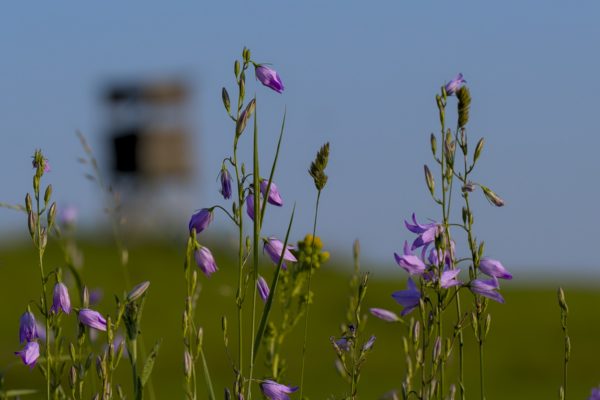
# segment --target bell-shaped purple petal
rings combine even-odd
[[[231,180],[231,176],[227,168],[223,167],[220,174],[220,181],[221,185],[220,192],[224,198],[224,199],[228,199],[231,198],[232,193]]]
[[[372,335],[369,339],[363,346],[362,351],[366,351],[371,349],[376,339],[376,335]]]
[[[218,268],[211,252],[207,247],[201,246],[195,250],[195,255],[194,253],[196,263],[203,273],[208,277],[218,270]]]
[[[385,309],[377,308],[370,308],[370,310],[371,314],[378,318],[388,322],[395,322],[400,321],[400,318],[393,312]]]
[[[447,288],[445,289],[455,286],[460,285],[461,283],[457,278],[460,272],[461,271],[457,268],[458,269],[447,269],[443,271],[441,276],[440,285],[443,288]]]
[[[420,234],[426,231],[431,228],[436,226],[436,223],[420,224],[417,222],[415,213],[412,214],[412,219],[413,223],[412,224],[405,220],[405,225],[408,230],[414,233],[419,234]]]
[[[268,203],[277,206],[283,206],[283,200],[279,192],[277,187],[274,182],[271,182],[268,198],[266,194],[268,186],[268,180],[263,179],[260,184],[260,189],[263,196],[267,198]]]
[[[291,398],[287,395],[297,391],[299,387],[292,387],[281,384],[271,380],[265,380],[260,383],[260,388],[263,394],[270,400],[288,400]]]
[[[491,277],[495,277],[501,279],[505,279],[509,280],[512,279],[512,275],[507,271],[500,261],[484,257],[480,261],[479,265],[479,269],[485,274]]]
[[[344,351],[350,351],[351,347],[352,341],[345,337],[341,338],[333,341],[339,350]]]
[[[500,288],[497,280],[494,276],[489,280],[476,279],[470,283],[470,288],[473,293],[489,298],[500,303],[504,303],[504,298],[496,291]]]
[[[79,312],[78,318],[81,323],[92,328],[102,331],[106,331],[107,327],[107,323],[105,318],[98,312],[94,310],[88,309],[81,309]]]
[[[212,210],[204,208],[193,214],[190,220],[189,225],[189,229],[190,233],[194,228],[197,234],[198,234],[204,230],[209,226],[213,219],[213,214]]]
[[[446,92],[449,96],[453,95],[462,87],[465,82],[466,84],[466,80],[463,79],[463,74],[459,73],[456,77],[446,84],[445,87]]]
[[[418,306],[420,301],[421,295],[420,291],[416,287],[414,282],[409,276],[407,283],[408,288],[405,290],[393,292],[392,296],[400,305],[404,307],[403,311],[401,312],[401,316],[404,316],[409,313]]]
[[[26,311],[20,318],[19,335],[20,343],[27,342],[31,342],[39,337],[37,332],[37,328],[35,319],[34,315],[30,311]]]
[[[284,85],[278,73],[274,70],[264,65],[259,65],[255,67],[255,73],[258,80],[264,85],[281,94],[284,89]]]
[[[434,242],[436,237],[439,230],[437,224],[432,224],[434,225],[430,227],[423,232],[416,238],[411,247],[412,251],[416,249],[423,246],[427,246],[431,243]]]
[[[257,288],[260,296],[264,303],[265,302],[266,302],[268,298],[270,293],[270,289],[266,281],[263,277],[259,275],[258,277],[257,284]]]
[[[408,243],[406,241],[404,247],[403,255],[401,255],[394,253],[395,261],[396,259],[397,264],[407,271],[410,275],[421,275],[425,272],[426,266],[422,260],[417,256],[413,255],[408,247]]]
[[[61,282],[59,282],[54,286],[53,297],[53,303],[51,309],[52,312],[58,314],[61,309],[65,314],[69,314],[71,310],[70,298],[67,287]]]
[[[33,340],[32,342],[28,342],[22,350],[18,352],[15,352],[15,355],[19,356],[24,364],[31,369],[35,367],[36,362],[40,355],[39,348],[39,344]]]
[[[263,251],[266,251],[269,256],[273,262],[277,265],[279,264],[279,260],[283,253],[283,261],[282,266],[285,270],[287,267],[285,261],[293,262],[297,262],[296,257],[292,254],[290,250],[294,248],[289,244],[284,251],[282,242],[274,237],[270,237],[264,241]]]

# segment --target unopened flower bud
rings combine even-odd
[[[498,207],[502,207],[504,204],[504,200],[501,198],[494,192],[490,189],[482,185],[480,185],[483,191],[486,198],[494,205]]]
[[[40,235],[40,245],[43,250],[46,247],[47,243],[47,234],[45,226],[44,228],[42,228]]]
[[[558,292],[558,300],[560,308],[566,313],[568,313],[568,307],[566,301],[564,292],[562,288],[563,287],[559,287]]]
[[[54,201],[50,207],[47,216],[48,227],[52,227],[54,223],[56,215],[56,204]]]
[[[432,196],[434,195],[435,186],[435,182],[432,174],[430,170],[427,165],[424,165],[424,170],[426,181],[427,186]]]
[[[256,104],[255,99],[252,99],[241,113],[236,123],[236,136],[240,136],[244,131],[249,120],[254,112]]]
[[[32,212],[32,202],[31,197],[29,193],[27,193],[25,198],[25,202],[26,210],[28,214]]]
[[[137,285],[129,292],[127,296],[127,301],[132,302],[140,298],[146,291],[149,287],[150,286],[150,282],[149,281],[145,281]]]
[[[234,73],[237,79],[238,75],[239,77],[240,69],[240,64],[238,60],[237,59],[234,63]]]
[[[436,156],[437,148],[437,141],[436,137],[432,132],[430,136],[431,150],[434,157]]]
[[[203,328],[201,327],[199,327],[197,333],[196,348],[201,348],[203,343]]]
[[[72,389],[74,387],[77,381],[77,371],[75,367],[73,366],[71,366],[69,376],[69,383]]]
[[[184,371],[186,378],[190,378],[192,373],[193,361],[192,356],[188,350],[186,349],[184,353]]]
[[[28,215],[28,227],[31,237],[33,238],[35,233],[36,227],[36,219],[32,211],[30,211]]]
[[[230,113],[230,99],[227,91],[225,87],[223,87],[222,90],[222,98],[224,106],[227,112]]]
[[[475,149],[473,157],[473,162],[475,163],[478,159],[483,149],[484,143],[484,138],[481,138],[478,142]]]
[[[45,191],[44,197],[44,201],[46,205],[49,201],[51,197],[52,193],[52,185],[48,185]]]
[[[441,340],[440,336],[437,336],[434,343],[433,352],[433,358],[434,362],[438,362],[441,354]]]

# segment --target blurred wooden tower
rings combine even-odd
[[[189,212],[185,194],[195,170],[192,141],[187,113],[190,90],[183,81],[175,80],[112,84],[108,86],[104,96],[107,114],[105,120],[107,127],[114,185],[122,200],[123,214],[127,216],[129,227],[147,229],[157,225],[169,224],[182,208]]]

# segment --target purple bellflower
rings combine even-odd
[[[204,230],[209,226],[213,219],[213,214],[212,210],[204,208],[193,214],[190,220],[189,225],[189,230],[191,233],[194,228],[196,230],[196,234],[198,234]]]
[[[497,279],[493,276],[491,280],[474,279],[470,284],[470,290],[474,293],[491,299],[495,301],[500,303],[504,303],[504,300],[500,293],[497,292],[499,285]]]
[[[345,337],[341,338],[333,341],[339,350],[344,351],[350,351],[351,347],[352,341]]]
[[[284,85],[278,73],[274,70],[264,65],[256,65],[255,70],[256,78],[264,85],[281,94],[284,89]]]
[[[19,335],[20,343],[27,342],[31,342],[39,337],[37,332],[37,328],[35,318],[33,314],[28,310],[20,316],[20,320]]]
[[[485,257],[480,260],[479,269],[485,274],[489,276],[501,279],[505,279],[509,280],[512,279],[512,275],[507,271],[500,261]]]
[[[89,304],[91,305],[95,305],[99,303],[102,300],[103,296],[103,290],[100,288],[95,288],[90,291],[89,296]]]
[[[247,196],[246,201],[246,211],[248,216],[254,221],[255,214],[254,203],[254,194],[252,193]],[[259,208],[262,208],[262,195],[260,199],[259,197]]]
[[[463,79],[463,77],[462,72],[461,74],[460,72],[457,76],[445,85],[445,89],[448,96],[454,95],[463,85],[467,81]]]
[[[223,167],[220,174],[220,179],[221,187],[220,192],[222,195],[224,199],[230,199],[232,194],[231,180],[231,176],[227,168]]]
[[[401,316],[404,316],[409,313],[419,305],[421,294],[417,288],[413,280],[409,276],[407,284],[408,288],[405,290],[393,292],[392,296],[398,303],[404,307],[401,313]]]
[[[420,224],[417,222],[415,214],[413,212],[412,217],[413,224],[412,224],[405,220],[405,225],[408,230],[419,235],[415,240],[412,245],[411,249],[414,250],[418,248],[423,246],[427,246],[434,241],[438,232],[438,225],[434,222],[426,224]]]
[[[265,302],[266,302],[268,298],[270,293],[270,289],[266,281],[263,277],[259,275],[258,277],[257,284],[257,288],[259,292],[259,294],[264,303]]]
[[[57,282],[54,288],[53,295],[53,303],[51,308],[51,312],[58,314],[62,310],[65,314],[69,314],[71,310],[70,298],[67,287],[61,282]]]
[[[600,400],[600,387],[598,387],[592,389],[590,397],[589,396],[588,400]]]
[[[268,184],[268,180],[263,179],[260,184],[260,189],[263,196],[267,198],[268,203],[277,206],[281,207],[283,204],[283,200],[279,192],[277,186],[272,181],[269,189],[269,193],[268,198],[266,195]]]
[[[461,283],[457,278],[460,272],[461,271],[457,268],[458,269],[446,269],[442,272],[440,284],[441,287],[446,289],[455,286],[460,285]]]
[[[107,322],[105,318],[98,312],[90,309],[81,309],[79,312],[78,318],[81,323],[97,330],[106,331],[107,327]]]
[[[201,246],[195,250],[195,259],[198,266],[205,275],[209,277],[218,270],[218,268],[211,252],[207,247]]]
[[[422,260],[417,256],[413,255],[409,247],[408,242],[405,241],[402,257],[398,253],[394,253],[395,260],[399,266],[406,270],[409,274],[414,275],[421,275],[425,272],[426,266]]]
[[[28,342],[22,350],[18,352],[15,352],[15,355],[19,356],[24,364],[32,369],[35,367],[36,362],[40,355],[39,348],[39,344],[33,340],[32,342]]]
[[[370,308],[370,310],[371,314],[380,319],[389,322],[395,322],[400,321],[400,318],[393,312],[385,309],[377,308]]]
[[[260,388],[263,394],[270,400],[289,400],[290,398],[287,394],[293,393],[297,391],[299,387],[292,387],[281,384],[271,380],[266,380],[260,383]]]
[[[73,226],[77,220],[78,214],[78,209],[73,206],[66,206],[63,208],[59,209],[59,214],[58,218],[61,225],[66,226]]]
[[[264,239],[264,244],[263,251],[266,251],[269,256],[274,263],[278,265],[280,257],[281,257],[283,253],[283,260],[282,267],[287,270],[287,267],[285,261],[293,262],[297,262],[296,257],[292,254],[290,250],[294,247],[288,244],[284,252],[283,243],[274,237],[269,237],[268,239]]]

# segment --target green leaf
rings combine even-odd
[[[14,390],[9,390],[4,392],[0,392],[0,396],[4,398],[8,398],[15,397],[30,395],[38,393],[38,391],[34,389],[12,389]]]
[[[151,352],[147,358],[143,368],[141,379],[141,383],[142,387],[145,386],[151,374],[161,343],[161,341],[158,341],[153,348]]]

